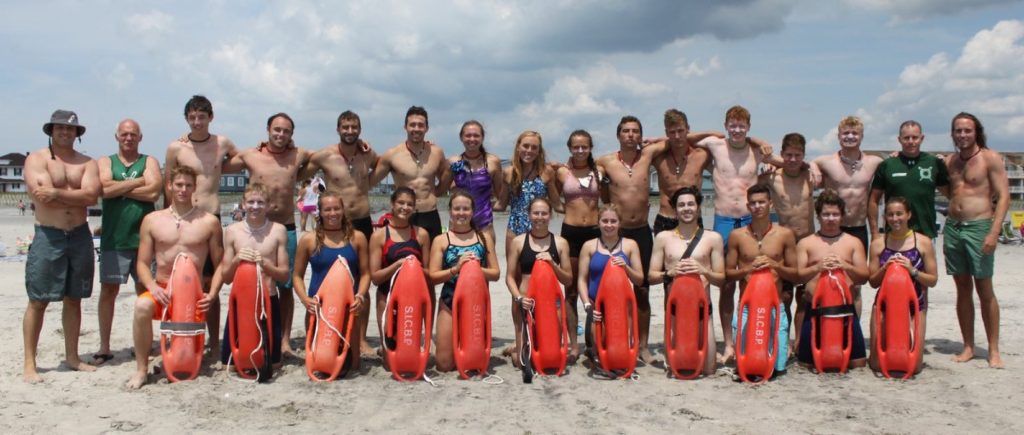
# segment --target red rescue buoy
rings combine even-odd
[[[637,304],[632,283],[623,268],[608,261],[599,284],[594,310],[602,313],[603,321],[594,323],[594,334],[600,365],[606,371],[614,373],[618,371],[622,372],[618,377],[629,378],[635,368],[639,349]]]
[[[811,335],[810,340],[812,355],[816,370],[821,373],[832,370],[844,373],[848,370],[852,350],[854,313],[853,300],[845,273],[840,270],[821,272],[814,293],[812,304]]]
[[[166,376],[172,382],[194,379],[198,374],[202,358],[205,339],[205,314],[198,309],[198,302],[203,298],[202,283],[193,261],[188,255],[180,254],[175,258],[167,289],[170,300],[161,317],[160,334],[161,352]]]
[[[432,326],[431,314],[433,310],[425,276],[420,261],[411,255],[405,259],[399,269],[392,278],[391,289],[385,310],[382,335],[385,343],[385,357],[394,378],[401,381],[413,381],[422,379],[429,358]]]
[[[536,372],[547,375],[561,376],[566,368],[569,345],[568,329],[566,323],[565,300],[558,280],[552,265],[546,261],[535,261],[528,285],[527,297],[534,300],[533,312],[527,316],[528,330],[530,337],[532,366]]]
[[[878,361],[881,372],[888,378],[894,377],[894,373],[902,373],[902,379],[908,379],[914,375],[923,344],[916,335],[920,321],[918,300],[915,291],[914,282],[906,268],[893,265],[887,268],[875,304],[875,329],[874,350],[878,356]]]
[[[746,382],[764,383],[770,379],[774,371],[779,345],[777,338],[780,314],[780,302],[774,274],[768,269],[761,269],[751,274],[736,311],[738,330],[736,338],[736,364],[739,377]]]
[[[314,381],[332,381],[341,374],[351,351],[354,327],[357,314],[350,311],[354,301],[354,287],[353,276],[346,261],[340,256],[329,270],[315,296],[318,303],[317,311],[310,320],[306,340],[306,364],[308,377]]]
[[[665,307],[665,338],[666,360],[670,373],[678,379],[695,379],[703,372],[709,346],[707,339],[710,317],[710,305],[704,285],[698,274],[689,274],[676,277],[673,281]]]
[[[459,375],[464,379],[469,379],[474,372],[480,376],[485,376],[488,368],[492,342],[490,314],[491,310],[488,284],[484,275],[479,261],[473,260],[462,265],[455,287],[452,306],[452,340],[454,357]]]
[[[240,377],[264,381],[272,378],[273,368],[271,359],[272,339],[272,324],[270,294],[263,279],[262,272],[256,264],[248,261],[241,261],[236,269],[232,283],[228,304],[228,329],[232,363]]]

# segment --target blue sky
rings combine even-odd
[[[1,113],[8,135],[0,143],[0,152],[29,151],[46,145],[41,126],[56,108],[74,109],[88,129],[80,149],[95,157],[114,152],[113,129],[122,117],[137,118],[143,129],[142,151],[163,159],[166,143],[188,131],[181,110],[191,94],[206,94],[215,104],[214,132],[225,134],[245,149],[265,139],[265,119],[274,112],[287,111],[296,121],[296,143],[314,150],[336,142],[335,121],[340,111],[352,109],[362,116],[364,138],[380,151],[403,140],[402,120],[409,105],[423,105],[431,113],[429,138],[450,153],[462,150],[456,134],[463,120],[478,119],[486,125],[488,150],[509,158],[514,138],[525,129],[541,131],[550,156],[565,159],[567,134],[578,127],[592,131],[599,154],[616,149],[615,126],[622,114],[634,114],[643,121],[646,135],[661,135],[664,109],[675,107],[687,112],[693,129],[721,129],[726,108],[740,103],[752,111],[752,134],[777,144],[788,131],[806,135],[811,156],[836,150],[835,125],[847,113],[864,117],[867,149],[896,149],[896,130],[901,121],[914,118],[925,126],[925,149],[950,150],[949,121],[960,110],[974,112],[985,124],[992,148],[1024,152],[1024,5],[1016,0],[850,0],[601,1],[561,0],[507,2],[486,0],[422,1],[225,1],[132,1],[54,1],[18,2],[5,6],[6,25],[0,29],[0,46],[6,55],[0,74]]]

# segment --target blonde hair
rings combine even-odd
[[[533,164],[533,168],[538,176],[540,176],[546,164],[546,159],[543,144],[542,136],[536,131],[527,130],[523,132],[518,136],[514,149],[510,184],[514,195],[521,194],[523,178],[525,173],[520,156],[520,146],[523,140],[528,137],[536,137],[539,143],[538,155]]]
[[[344,201],[338,193],[328,192],[320,195],[318,199],[318,208],[321,212],[317,216],[315,229],[316,241],[316,245],[314,250],[314,254],[319,252],[324,243],[325,235],[325,230],[323,227],[323,215],[322,217],[323,203],[325,198],[336,198],[344,210]],[[345,243],[350,243],[353,236],[353,226],[345,213],[342,213],[341,228]]]
[[[863,133],[864,125],[862,121],[859,117],[853,116],[848,116],[841,119],[838,125],[838,129],[841,130],[844,128],[854,128]]]

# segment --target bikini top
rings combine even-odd
[[[575,176],[570,168],[568,174],[563,185],[563,194],[567,203],[578,198],[591,199],[595,199],[599,197],[597,178],[595,173],[592,169],[585,178],[581,179]]]

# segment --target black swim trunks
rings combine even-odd
[[[675,229],[679,223],[678,219],[657,214],[654,221],[653,230],[655,235],[663,231],[667,231]],[[704,228],[702,216],[697,216],[697,222],[699,228]]]
[[[644,278],[641,287],[649,287],[648,276],[649,265],[653,249],[653,238],[650,226],[645,225],[637,228],[621,228],[621,236],[634,240],[638,244],[642,265],[642,271]]]
[[[364,234],[368,242],[373,232],[373,222],[370,216],[367,216],[362,218],[352,219],[351,223],[354,229]]]
[[[441,234],[441,221],[437,209],[423,212],[417,212],[412,215],[410,222],[412,225],[424,228],[428,232],[431,242],[436,237]]]
[[[567,224],[563,222],[561,229],[561,237],[565,238],[569,245],[570,257],[574,258],[578,258],[582,247],[585,242],[592,239],[600,237],[600,231],[598,226],[576,226]]]
[[[860,240],[865,249],[865,253],[869,252],[868,249],[869,249],[868,228],[866,225],[854,226],[850,227],[846,226],[840,226],[841,231],[856,237]]]

